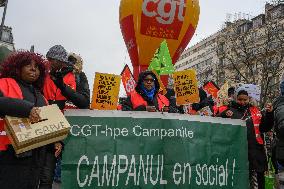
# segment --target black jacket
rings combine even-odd
[[[149,71],[145,71],[140,73],[137,84],[135,89],[138,94],[147,102],[148,106],[155,106],[157,110],[159,109],[158,104],[158,94],[160,87],[158,80],[156,76],[153,72]],[[142,89],[141,86],[143,85],[143,81],[144,79],[147,75],[151,75],[154,79],[155,89],[154,96],[153,100],[149,99]],[[127,98],[122,105],[122,111],[146,111],[146,107],[144,106],[140,106],[134,109],[133,108],[131,101],[131,96],[128,96]]]
[[[213,112],[214,101],[212,97],[212,96],[207,97],[207,93],[201,88],[199,88],[199,92],[200,102],[198,103],[193,103],[192,105],[192,109],[196,111],[198,111],[202,109],[203,108],[208,106],[211,110]]]
[[[276,138],[275,142],[276,146],[275,145],[276,155],[276,159],[282,162],[283,164],[284,160],[284,96],[280,96],[275,100],[273,104],[274,110],[274,122],[271,122],[270,125],[274,125],[274,129],[276,133]]]
[[[233,113],[233,117],[232,115],[231,119],[241,119],[246,120],[247,130],[248,152],[249,164],[250,170],[255,170],[258,172],[262,172],[267,170],[267,161],[265,152],[264,147],[264,145],[259,144],[256,139],[253,122],[251,118],[251,112],[247,110],[249,110],[249,106],[245,107],[242,107],[235,102],[233,101],[229,107],[228,105],[228,110],[226,110],[220,114],[221,117],[226,118],[227,118],[226,113],[230,109]],[[260,126],[259,127],[261,133],[267,132],[271,129],[271,125],[270,127],[269,122],[273,121],[273,113],[264,113],[262,117]]]
[[[69,72],[63,73],[61,74],[63,75],[56,74],[53,80],[56,86],[60,89],[63,96],[77,107],[80,109],[88,109],[90,104],[90,93],[88,81],[86,76],[84,72],[78,73],[80,74],[75,74],[76,84],[76,91],[72,89],[63,82],[63,78]],[[49,103],[52,104],[57,104],[61,110],[63,110],[65,106],[66,100],[58,100],[54,101],[50,100]]]
[[[20,117],[29,117],[31,109],[34,107],[39,107],[46,106],[47,104],[43,96],[39,90],[33,87],[33,85],[29,84],[26,83],[20,80],[16,80],[22,92],[23,97],[23,101],[22,99],[17,99],[8,97],[4,97],[0,89],[0,117],[3,117],[7,115],[9,116]],[[39,149],[41,150],[37,149],[20,154],[18,157],[26,157],[34,155],[39,156],[35,154],[42,153],[43,148]],[[9,150],[13,150],[10,145]],[[51,147],[47,147],[50,148],[51,150]]]
[[[6,115],[17,117],[28,117],[32,108],[35,107],[41,107],[47,105],[45,100],[43,96],[39,90],[35,88],[31,85],[19,80],[17,80],[17,82],[22,92],[23,98],[23,100],[6,97],[4,97],[0,89],[0,117],[4,117]]]

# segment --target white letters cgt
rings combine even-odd
[[[185,4],[185,0],[144,0],[144,1],[142,5],[142,10],[144,14],[145,15],[149,17],[156,17],[156,19],[159,23],[164,24],[170,25],[171,24],[174,22],[176,10],[178,6],[178,20],[182,22],[184,21],[183,11],[186,6]],[[147,5],[152,2],[156,4],[157,2],[158,4],[158,6],[156,12],[155,10],[151,11],[147,10]],[[168,4],[170,4],[170,11],[168,12],[165,11],[165,6]]]

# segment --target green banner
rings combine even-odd
[[[246,129],[243,122],[238,120],[163,113],[133,112],[107,111],[72,110],[67,112],[67,117],[72,126],[71,133],[65,142],[62,165],[62,189],[90,188],[145,189],[156,188],[170,189],[177,188],[181,189],[224,188],[248,189],[248,169],[247,146]]]

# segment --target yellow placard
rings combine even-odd
[[[159,92],[163,92],[162,93],[164,96],[167,92],[167,91],[163,83],[160,78],[160,77],[156,71],[155,70],[151,70],[156,76],[156,77],[158,80],[160,87]]]
[[[200,100],[199,95],[198,84],[196,76],[196,71],[191,69],[189,70],[188,70],[176,72],[173,74],[174,82],[174,87],[176,95],[176,99],[177,105],[184,105],[192,103],[198,103]]]
[[[220,89],[217,94],[218,98],[217,106],[219,107],[225,105],[227,105],[228,95],[228,93],[229,85],[227,81]]]
[[[93,92],[93,94],[91,106],[92,109],[103,110],[115,110],[117,109],[117,105],[120,87],[121,76],[119,75],[108,74],[100,73],[96,72],[94,83]]]

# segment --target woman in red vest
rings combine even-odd
[[[164,95],[160,94],[159,93],[160,86],[155,74],[151,71],[146,71],[139,74],[138,82],[134,92],[130,95],[124,103],[122,109],[124,111],[150,111],[148,112],[163,111],[168,112],[169,110],[169,101]]]
[[[29,52],[16,52],[9,56],[3,64],[0,74],[0,117],[3,117],[7,115],[18,117],[26,117],[30,118],[31,122],[38,122],[40,119],[38,107],[46,106],[47,102],[41,93],[43,86],[46,71],[43,57],[37,54]],[[39,182],[39,171],[44,155],[44,147],[35,149],[15,156],[15,152],[4,130],[3,119],[0,124],[0,133],[2,133],[0,137],[0,189],[36,189]]]
[[[264,173],[267,169],[267,161],[264,146],[264,142],[262,137],[262,133],[268,131],[272,128],[268,126],[270,122],[273,122],[273,115],[271,106],[266,106],[266,113],[267,114],[263,115],[258,108],[249,104],[249,99],[248,92],[244,90],[240,90],[237,94],[236,101],[232,101],[225,111],[220,114],[221,117],[235,119],[241,119],[246,121],[247,127],[248,152],[249,167],[250,179],[250,188],[264,189],[265,186]]]

